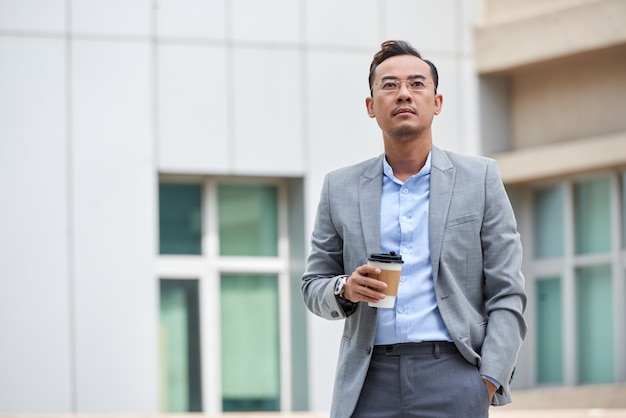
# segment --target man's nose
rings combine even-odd
[[[396,97],[397,102],[407,101],[408,102],[412,101],[412,96],[409,90],[401,87],[397,94],[397,99]]]
[[[397,101],[400,102],[404,100],[410,101],[412,100],[412,96],[411,92],[408,88],[408,82],[402,80],[399,84],[399,89],[397,95]]]

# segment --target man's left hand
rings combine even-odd
[[[490,404],[492,400],[494,395],[498,388],[491,382],[487,379],[483,378],[483,380],[487,388],[489,396],[489,402]]]

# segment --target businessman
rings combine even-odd
[[[405,41],[386,41],[372,59],[369,76],[370,95],[365,102],[369,117],[375,118],[382,133],[384,154],[325,175],[311,241],[311,249],[301,287],[306,306],[315,314],[330,320],[346,319],[339,354],[331,410],[331,418],[429,417],[474,418],[489,417],[489,404],[502,405],[510,402],[509,386],[519,349],[526,334],[524,281],[521,271],[522,249],[514,215],[494,161],[488,158],[464,156],[442,150],[433,145],[432,121],[442,111],[443,97],[437,91],[439,79],[436,67]],[[368,303],[384,298],[385,283],[372,278],[381,270],[367,264],[368,254],[393,251],[404,259],[396,304],[390,309],[369,307]]]

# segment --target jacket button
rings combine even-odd
[[[339,317],[339,313],[337,311],[333,311],[332,310],[331,315],[333,318],[337,318]]]
[[[365,353],[369,355],[371,352],[371,347],[368,346],[365,351],[367,352]]]

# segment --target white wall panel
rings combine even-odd
[[[150,104],[150,48],[147,44],[131,43],[78,41],[73,44],[73,101],[72,108],[73,172],[75,231],[75,256],[77,360],[77,413],[133,412],[154,413],[158,407],[158,297],[155,271],[156,235],[156,179],[153,158]]]
[[[474,29],[480,19],[481,7],[481,0],[456,0],[457,4],[461,11],[461,17],[460,28],[462,39],[460,47],[464,54],[468,54],[468,58],[472,58],[474,49]]]
[[[77,33],[119,35],[146,36],[150,35],[152,4],[151,0],[71,0],[71,20],[72,32]]]
[[[455,6],[455,0],[440,0],[428,3],[411,0],[388,0],[384,2],[385,30],[385,39],[402,39],[411,42],[416,49],[423,53],[430,51],[441,51],[454,52],[457,45],[458,35],[462,29],[457,23],[460,12]]]
[[[46,31],[64,31],[66,28],[66,0],[0,0],[0,30],[23,30]]]
[[[166,172],[182,172],[219,173],[229,169],[232,158],[229,129],[230,105],[233,99],[227,97],[228,91],[232,92],[231,79],[227,74],[227,55],[226,48],[197,45],[161,45],[159,49],[158,70],[158,104],[159,170]],[[255,81],[254,88],[259,84]],[[254,80],[259,80],[255,75]]]
[[[471,59],[464,59],[459,62],[460,74],[460,84],[456,87],[461,96],[459,99],[459,116],[461,127],[459,134],[459,151],[471,155],[478,155],[483,153],[481,144],[479,119],[480,117],[480,112],[478,96],[478,76],[475,71],[474,64]],[[499,140],[504,141],[505,137]]]
[[[301,116],[302,104],[305,99],[302,93],[302,84],[299,57],[299,53],[295,51],[252,49],[236,49],[234,53],[234,76],[235,104],[233,113],[235,134],[235,170],[237,174],[302,175],[303,171],[303,134]]]
[[[307,20],[306,24],[307,34],[306,41],[311,44],[317,44],[339,46],[356,46],[368,48],[376,47],[379,43],[379,9],[377,0],[346,0],[342,1],[330,0],[306,0],[306,14]]]
[[[437,67],[439,75],[439,84],[438,93],[443,94],[443,104],[441,113],[434,118],[433,125],[433,144],[443,149],[458,152],[464,151],[461,143],[463,139],[460,110],[463,106],[463,93],[458,89],[460,76],[459,64],[458,60],[446,58],[438,55],[425,56],[432,61]]]
[[[182,37],[202,39],[215,39],[222,40],[226,38],[226,23],[225,0],[159,0],[155,5],[157,28],[157,34],[161,37]]]
[[[2,199],[0,212],[0,413],[18,413],[68,412],[71,406],[71,389],[69,295],[68,270],[67,213],[65,79],[65,50],[63,41],[11,38],[0,38],[0,155],[0,195]]]
[[[260,42],[280,42],[297,43],[300,39],[300,5],[304,2],[291,0],[232,0],[233,16],[233,39]]]
[[[382,137],[376,121],[368,116],[365,101],[369,94],[368,78],[371,55],[355,53],[311,52],[308,58],[308,83],[309,147],[306,153],[309,159],[311,177],[321,189],[322,176],[330,170],[361,161],[379,155],[382,151]],[[317,202],[319,189],[314,191],[313,201]]]

